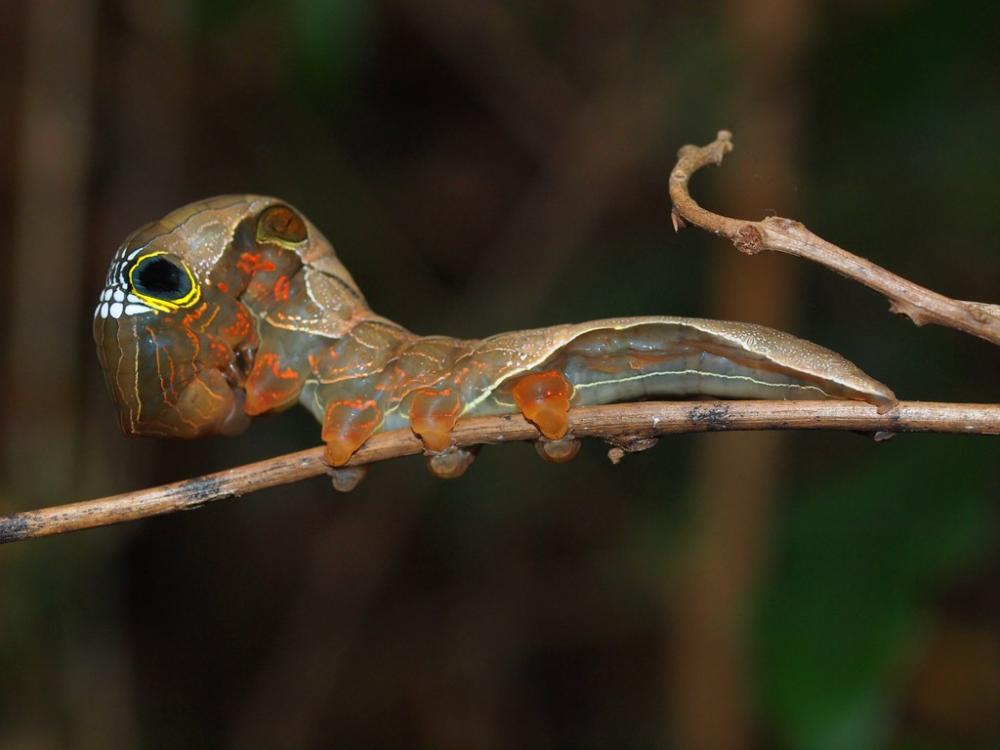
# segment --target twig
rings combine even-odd
[[[650,447],[658,435],[706,431],[747,430],[826,429],[860,431],[886,436],[899,432],[922,432],[1000,434],[1000,405],[921,402],[901,402],[889,413],[879,414],[872,405],[849,401],[686,401],[629,403],[574,409],[569,413],[571,432],[575,437],[600,437],[614,445],[609,455],[613,459],[629,452]],[[196,508],[218,500],[237,497],[262,489],[287,484],[328,472],[319,447],[180,482],[94,500],[0,516],[0,544],[107,525]],[[539,439],[536,428],[519,416],[470,418],[457,423],[452,436],[457,447]],[[421,442],[407,429],[373,435],[349,463],[355,466],[422,452]]]
[[[708,164],[721,164],[723,156],[733,149],[731,132],[720,130],[715,141],[703,147],[688,145],[678,151],[678,161],[671,174],[669,188],[673,208],[672,217],[676,230],[688,223],[727,238],[743,253],[750,255],[766,250],[781,252],[813,260],[888,297],[891,311],[906,315],[918,326],[933,323],[965,332],[1000,345],[1000,305],[954,300],[900,277],[817,236],[798,221],[779,217],[769,217],[759,221],[742,220],[719,215],[702,208],[689,194],[688,183],[694,173]]]

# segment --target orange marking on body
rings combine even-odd
[[[177,390],[175,381],[176,369],[172,356],[171,358],[168,353],[167,358],[169,369],[169,390],[171,393],[176,395]]]
[[[283,367],[279,355],[273,352],[259,353],[245,383],[246,397],[245,410],[248,414],[255,415],[290,404],[297,397],[301,387],[299,373],[291,367]]]
[[[197,308],[186,314],[182,320],[182,325],[189,326],[200,318],[208,308],[208,303],[204,303]]]
[[[209,336],[209,348],[213,356],[212,360],[213,366],[222,369],[234,362],[234,354],[231,348],[223,341],[213,336]]]
[[[215,320],[218,316],[220,312],[220,306],[213,306],[211,314],[201,323],[200,330],[202,333],[206,332],[209,327],[213,324]]]
[[[327,405],[323,421],[322,438],[326,445],[324,455],[326,462],[333,466],[341,466],[347,463],[351,457],[375,430],[381,422],[382,414],[378,404],[373,400],[356,399],[331,402]]]
[[[286,301],[289,299],[290,283],[290,278],[286,275],[282,275],[276,280],[273,290],[274,299],[277,301]]]
[[[568,430],[568,414],[573,388],[560,371],[554,370],[529,374],[519,379],[512,391],[515,401],[525,418],[534,423],[545,437],[554,440],[564,437]]]
[[[262,253],[243,252],[239,260],[236,265],[239,270],[245,273],[250,274],[260,271],[271,271],[275,270],[274,264],[269,260],[263,257]]]
[[[451,441],[450,435],[461,409],[461,401],[457,390],[448,388],[439,390],[427,389],[419,391],[414,395],[410,409],[410,425],[412,430],[422,441],[426,449],[433,451],[443,451],[450,447]]]
[[[275,354],[269,353],[264,355],[264,359],[269,360],[268,365],[275,377],[285,380],[299,378],[298,373],[289,367],[281,370],[280,358]]]
[[[182,330],[192,343],[193,350],[192,359],[197,359],[200,354],[201,348],[200,338],[186,326],[182,326]]]
[[[221,332],[228,337],[239,340],[247,336],[251,329],[251,325],[249,315],[242,309],[237,309],[235,319],[231,325],[221,329]]]
[[[216,285],[217,289],[224,294],[229,292],[229,288],[227,283],[223,281],[219,281]]]
[[[266,285],[259,281],[255,280],[248,285],[246,294],[251,299],[263,299],[269,295],[270,291]]]

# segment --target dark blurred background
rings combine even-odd
[[[614,315],[668,313],[746,319],[781,327],[840,351],[907,399],[997,401],[1000,351],[984,342],[943,328],[916,328],[871,291],[788,256],[746,258],[701,231],[672,232],[665,184],[678,147],[732,128],[737,149],[724,166],[694,178],[695,197],[719,211],[740,216],[786,215],[888,268],[957,298],[1000,302],[1000,63],[998,3],[758,0],[716,2],[411,0],[186,0],[6,0],[0,4],[0,220],[5,227],[0,415],[3,431],[0,513],[118,493],[316,445],[319,428],[300,409],[258,421],[243,438],[195,443],[127,439],[118,432],[90,339],[91,312],[113,250],[131,229],[186,202],[224,192],[274,193],[299,206],[330,238],[377,310],[419,332],[467,336]],[[0,548],[0,748],[62,748],[750,748],[977,750],[1000,747],[1000,473],[996,438],[907,434],[881,445],[851,433],[674,436],[614,467],[595,441],[569,466],[544,465],[528,444],[485,449],[466,477],[447,483],[429,476],[418,457],[379,464],[356,492],[339,496],[320,478],[191,513]]]

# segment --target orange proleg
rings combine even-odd
[[[383,415],[375,400],[356,399],[330,402],[326,408],[322,431],[322,439],[326,443],[324,458],[331,465],[337,467],[344,465],[380,424]]]
[[[410,425],[412,430],[422,441],[427,450],[437,452],[446,450],[451,444],[450,434],[461,409],[461,402],[456,388],[446,388],[441,390],[426,389],[414,394],[410,409]]]
[[[565,436],[568,430],[568,412],[573,388],[562,373],[556,370],[550,371],[529,374],[519,379],[512,389],[513,397],[524,417],[536,425],[543,435],[551,440],[557,440]]]

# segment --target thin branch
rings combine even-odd
[[[932,432],[1000,435],[1000,405],[917,402],[901,402],[889,413],[879,414],[872,405],[850,401],[687,401],[679,402],[643,402],[579,408],[569,412],[571,434],[576,437],[599,437],[614,445],[608,456],[614,461],[627,453],[651,447],[658,435],[708,431],[747,430],[826,429],[860,431],[883,437],[899,432]],[[257,490],[292,483],[329,472],[318,447],[179,482],[95,500],[0,516],[0,544],[75,531],[202,507],[211,502],[245,495]],[[452,434],[457,447],[540,439],[536,428],[520,416],[470,418],[457,423]],[[421,442],[407,429],[373,435],[348,464],[356,466],[422,452]]]
[[[759,221],[742,220],[719,215],[702,208],[689,194],[688,183],[693,174],[706,165],[718,165],[733,147],[731,134],[724,130],[719,132],[715,141],[703,147],[688,145],[678,151],[678,161],[671,174],[669,184],[675,230],[688,223],[727,238],[743,253],[750,255],[766,250],[781,252],[815,261],[886,296],[892,311],[906,315],[918,326],[933,323],[968,333],[1000,345],[1000,305],[954,300],[900,277],[817,236],[798,221],[779,217],[769,217]]]

